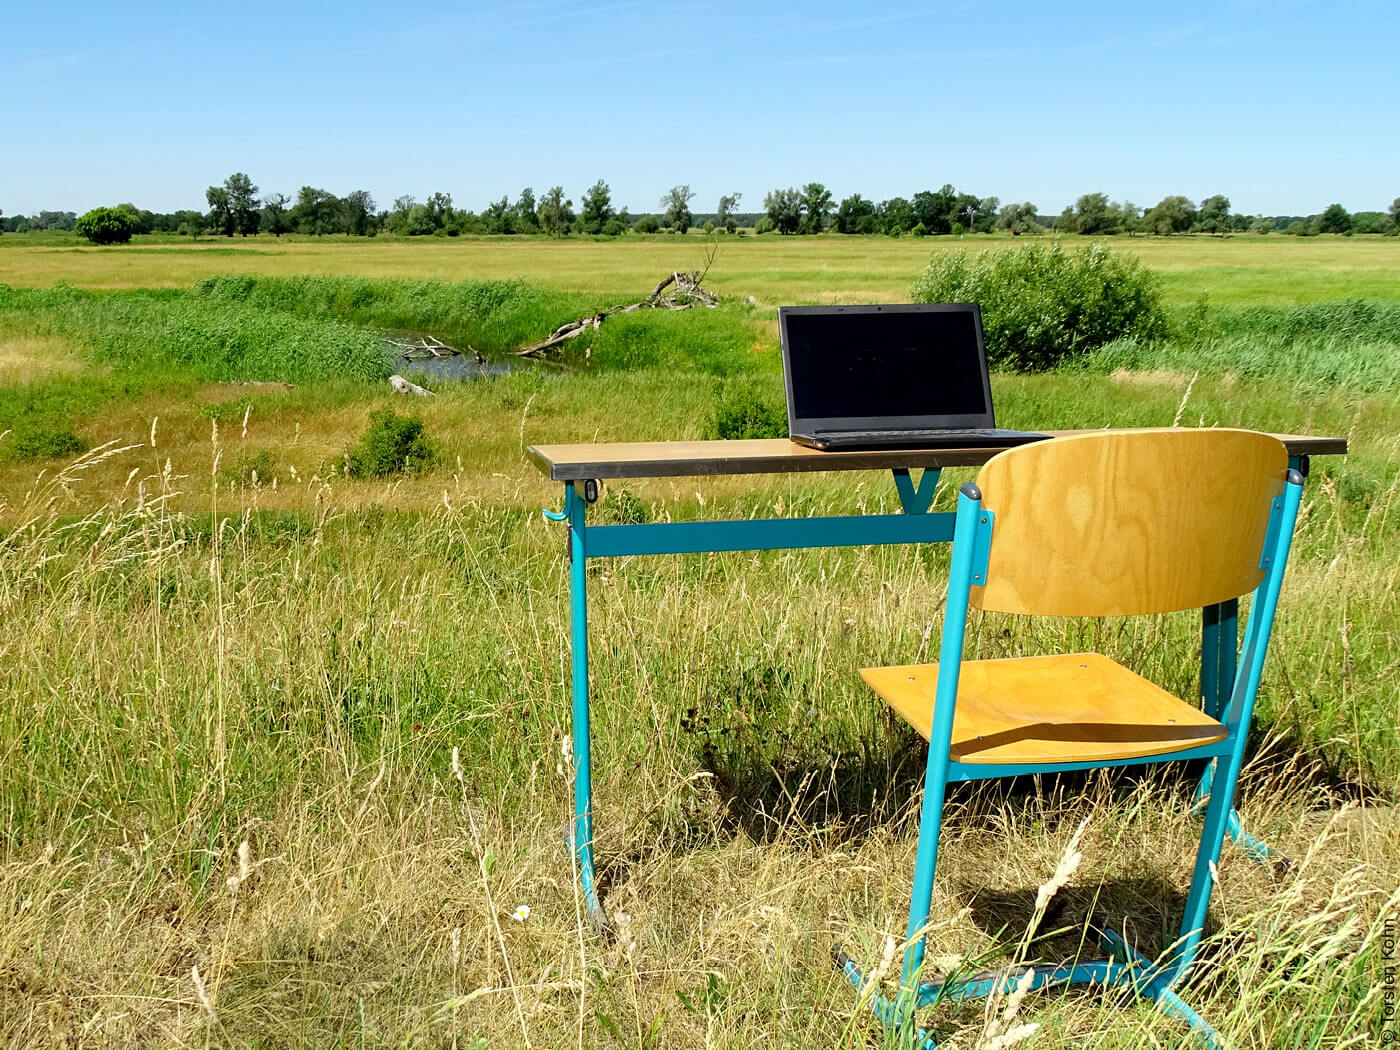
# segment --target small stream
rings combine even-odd
[[[431,379],[446,379],[469,380],[509,374],[538,367],[539,363],[511,355],[493,358],[454,343],[448,343],[462,352],[454,356],[405,359],[400,347],[388,345],[396,372],[411,380],[415,374]],[[390,330],[383,333],[385,338],[403,342],[411,342],[427,337],[434,338],[431,332],[413,330]]]

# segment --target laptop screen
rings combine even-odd
[[[884,426],[975,427],[994,426],[978,307],[974,304],[932,304],[924,305],[782,308],[779,316],[791,423],[795,430],[803,426],[864,428]]]

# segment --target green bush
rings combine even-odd
[[[1113,254],[1104,244],[1095,243],[1083,251],[1068,252],[1059,244],[1007,248],[993,251],[938,253],[910,289],[915,302],[975,302],[981,305],[988,357],[993,365],[1023,370],[1042,370],[1120,338],[1152,339],[1165,334],[1166,324],[1157,275],[1134,257]]]
[[[728,382],[721,387],[713,412],[707,436],[712,438],[731,439],[786,437],[788,433],[788,423],[785,406],[782,401],[768,396],[755,384],[748,382]]]
[[[91,445],[65,426],[39,424],[34,426],[17,429],[7,442],[0,444],[0,451],[4,451],[9,459],[19,461],[29,461],[51,459],[78,455],[88,450]]]
[[[124,209],[105,207],[99,207],[89,211],[76,220],[74,231],[96,245],[128,242],[135,231],[133,219],[130,213]]]
[[[390,407],[371,413],[369,427],[359,444],[347,450],[348,473],[355,478],[386,477],[405,472],[417,472],[430,468],[438,459],[437,451],[423,433],[424,425],[420,418],[399,416]]]

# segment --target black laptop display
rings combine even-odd
[[[778,309],[791,440],[822,450],[892,447],[1003,447],[1041,439],[1047,435],[995,428],[979,307],[975,303],[906,305],[785,307]]]

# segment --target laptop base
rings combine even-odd
[[[1046,434],[996,428],[974,429],[958,428],[945,430],[926,429],[834,432],[791,435],[791,440],[801,445],[822,451],[852,451],[872,449],[992,448],[1006,448],[1050,438]]]

